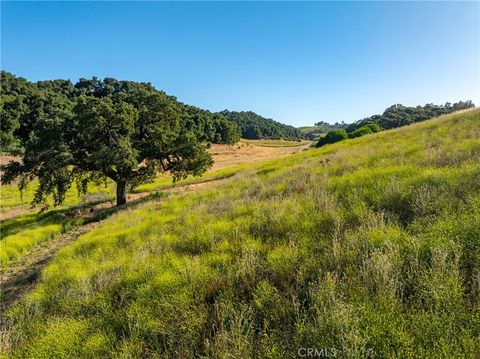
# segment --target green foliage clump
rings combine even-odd
[[[348,134],[348,138],[354,138],[359,137],[373,133],[373,131],[367,126],[363,126],[359,128]]]
[[[342,141],[348,138],[348,135],[346,131],[342,129],[343,130],[333,130],[329,132],[324,136],[319,139],[316,145],[316,147],[320,147],[325,145]]]
[[[362,136],[377,132],[379,132],[382,130],[380,126],[379,125],[375,123],[371,123],[358,128],[352,132],[348,134],[348,137],[351,138],[361,137]]]

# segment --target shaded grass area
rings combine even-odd
[[[86,211],[80,216],[74,215],[72,210],[66,213],[60,213],[63,219],[61,223],[61,231],[62,235],[51,235],[51,241],[37,241],[28,256],[20,256],[7,263],[7,266],[2,268],[2,279],[0,291],[0,316],[19,298],[32,289],[41,271],[50,261],[59,249],[67,245],[84,233],[88,232],[100,224],[98,222],[105,219],[114,213],[129,208],[134,208],[148,201],[163,198],[169,194],[156,192],[136,199],[121,208],[117,207],[101,208],[94,212]],[[21,232],[25,241],[25,233],[32,232],[38,234],[49,230],[49,223],[43,223],[37,232],[29,231]],[[13,247],[7,247],[11,252]],[[26,250],[23,246],[21,250]]]
[[[55,261],[45,268],[38,287],[8,313],[4,355],[14,357],[146,357],[279,358],[296,357],[299,348],[334,348],[339,357],[476,357],[480,343],[480,110],[475,110],[300,153],[283,159],[246,166],[218,188],[169,197],[163,201],[152,202],[115,214],[100,227],[84,235],[59,253]]]
[[[53,239],[59,235],[69,232],[82,225],[103,220],[121,209],[134,207],[145,202],[162,198],[168,195],[164,193],[153,192],[141,198],[130,202],[125,206],[121,208],[112,206],[104,208],[94,209],[95,205],[104,201],[88,202],[75,206],[44,212],[33,213],[10,219],[5,220],[1,222],[0,253],[0,268],[7,269],[28,254],[46,242]]]
[[[0,253],[0,268],[6,268],[34,249],[38,246],[60,234],[65,233],[77,226],[85,223],[85,218],[80,216],[75,215],[75,212],[87,207],[88,203],[83,205],[76,206],[65,209],[54,210],[43,213],[28,213],[16,218],[8,219],[1,222]]]

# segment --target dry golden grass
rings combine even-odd
[[[286,141],[266,140],[242,140],[238,143],[233,145],[225,145],[213,144],[209,151],[214,159],[214,164],[210,171],[227,168],[233,166],[247,163],[256,162],[283,157],[297,153],[309,147],[312,143],[307,141],[301,142]]]

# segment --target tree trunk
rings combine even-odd
[[[120,206],[126,204],[126,182],[124,181],[117,181],[116,184],[116,194],[117,206]]]

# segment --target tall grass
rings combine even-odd
[[[480,110],[474,110],[303,152],[286,158],[249,166],[214,189],[174,196],[114,215],[102,226],[84,235],[62,251],[43,272],[38,287],[8,313],[4,338],[4,355],[14,357],[57,358],[74,357],[142,357],[285,358],[298,356],[300,348],[314,348],[345,357],[417,358],[476,357],[480,344]]]

